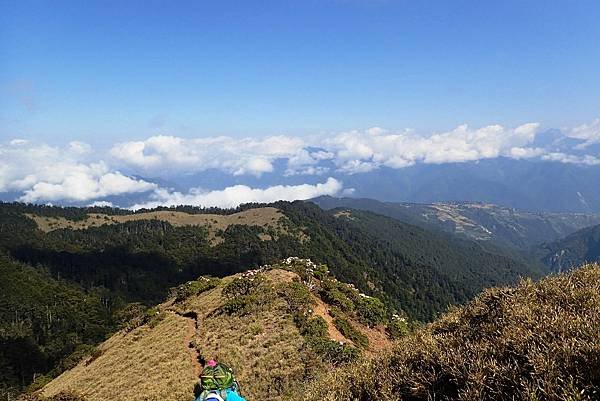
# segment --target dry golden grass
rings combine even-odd
[[[75,221],[66,219],[62,217],[51,217],[26,214],[26,216],[34,220],[40,230],[47,232],[59,229],[68,229],[79,230],[106,225],[123,223],[131,221],[148,220],[157,220],[167,222],[176,227],[181,226],[200,226],[208,228],[210,241],[215,245],[223,240],[215,235],[220,230],[224,230],[231,225],[237,224],[272,228],[279,232],[286,232],[281,220],[285,216],[279,209],[271,207],[251,209],[229,215],[207,214],[191,214],[174,211],[156,211],[126,215],[89,214],[87,219]],[[267,235],[262,233],[259,237],[263,240],[272,239]]]
[[[73,369],[64,373],[44,387],[42,392],[43,396],[52,396],[62,391],[71,391],[84,396],[87,401],[119,400],[123,401],[134,400],[178,401],[193,400],[193,389],[195,378],[188,347],[184,342],[189,326],[188,320],[167,311],[167,316],[155,327],[142,326],[126,334],[120,333],[115,335],[99,347],[103,353],[94,360],[85,360]]]
[[[333,372],[312,385],[299,398],[329,400],[379,400],[383,401],[418,400],[600,400],[600,265],[588,265],[570,273],[549,277],[538,283],[527,280],[515,288],[488,289],[466,306],[449,312],[437,321],[400,341],[394,350],[376,359],[364,361]]]
[[[287,301],[277,296],[276,286],[299,280],[298,274],[286,270],[274,269],[261,272],[261,290],[264,295],[247,315],[227,315],[221,309],[228,299],[222,295],[222,288],[240,275],[224,278],[217,287],[178,303],[171,300],[158,307],[167,316],[153,328],[146,325],[127,333],[118,333],[99,347],[103,352],[98,358],[85,360],[73,369],[64,373],[42,389],[42,396],[53,396],[62,391],[71,391],[84,396],[87,401],[114,400],[124,401],[143,400],[160,400],[185,401],[193,399],[193,388],[199,372],[198,356],[208,359],[213,358],[232,366],[244,394],[249,400],[278,401],[292,398],[302,391],[308,381],[328,370],[327,366],[305,342],[293,320]],[[327,311],[330,307],[314,294],[317,307],[314,313],[327,319],[332,339],[349,343],[334,326]],[[368,332],[367,328],[353,322],[359,330]]]
[[[279,286],[301,279],[297,274],[286,270],[273,269],[260,272],[259,296],[249,313],[228,315],[221,309],[228,300],[222,293],[223,288],[240,275],[223,278],[217,287],[177,303],[172,299],[158,307],[166,317],[153,327],[145,325],[127,333],[122,332],[115,335],[98,348],[103,352],[95,359],[89,358],[45,386],[42,391],[43,396],[52,396],[64,391],[83,395],[87,401],[115,400],[123,401],[146,400],[160,400],[185,401],[193,399],[193,388],[200,370],[198,359],[216,359],[233,367],[244,394],[249,400],[277,401],[294,398],[303,391],[307,383],[328,370],[328,366],[305,341],[294,322],[287,301],[277,295]],[[369,329],[355,321],[350,321],[355,327],[370,338],[369,353],[375,353],[391,345],[384,332]],[[328,312],[329,306],[313,293],[315,300],[314,315],[322,316],[328,324],[330,338],[337,341],[350,342],[336,329]]]
[[[221,294],[221,287],[189,300],[183,308],[197,312],[199,319],[199,329],[195,338],[195,342],[201,355],[206,359],[214,358],[231,366],[234,370],[242,388],[242,392],[248,399],[277,400],[288,398],[302,386],[303,382],[315,372],[325,368],[315,355],[304,345],[304,341],[290,317],[284,300],[275,297],[269,304],[256,307],[250,314],[243,316],[224,316],[218,312],[225,301]],[[280,283],[293,280],[298,277],[293,273],[281,270],[272,270],[264,273],[269,285],[275,286]]]

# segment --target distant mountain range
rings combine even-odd
[[[473,240],[491,242],[501,246],[526,251],[542,243],[555,241],[580,229],[600,223],[600,213],[534,213],[486,203],[464,202],[442,202],[427,204],[384,202],[361,198],[346,198],[321,197],[310,200],[325,209],[346,208],[369,211],[429,229],[434,229],[462,236]]]
[[[329,160],[319,161],[315,168],[320,174],[287,173],[285,159],[278,160],[273,163],[273,171],[258,176],[250,175],[233,175],[214,169],[205,170],[199,173],[183,174],[166,177],[134,175],[134,178],[153,183],[162,188],[168,188],[185,194],[193,188],[198,192],[219,190],[236,185],[246,185],[252,188],[263,189],[278,185],[314,185],[322,183],[331,177],[342,183],[343,189],[340,195],[373,199],[388,202],[430,203],[443,202],[483,202],[532,212],[573,213],[600,213],[600,165],[534,160],[520,160],[503,157],[469,162],[434,164],[418,164],[397,169],[382,167],[370,171],[351,174],[343,173]],[[151,192],[105,196],[98,200],[122,207],[127,207],[148,201]],[[5,192],[0,194],[0,200],[11,201],[18,199],[23,193]],[[51,203],[59,205],[87,206],[93,201],[71,202],[57,200]]]
[[[600,212],[600,185],[592,185],[600,182],[600,166],[580,165],[552,162],[517,160],[506,158],[497,158],[463,163],[429,164],[421,164],[401,169],[393,169],[385,168],[372,172],[341,177],[345,187],[356,188],[352,196],[376,199],[385,201],[423,203],[446,202],[479,202],[490,203],[532,212]]]

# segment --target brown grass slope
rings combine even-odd
[[[55,396],[58,392],[70,391],[82,395],[87,401],[114,400],[161,400],[168,401],[189,400],[195,379],[193,367],[188,350],[183,341],[188,329],[188,320],[173,313],[163,312],[167,315],[159,324],[152,328],[146,325],[127,333],[122,332],[115,335],[99,347],[101,354],[96,358],[90,357],[71,370],[67,371],[44,387],[43,396]]]
[[[317,382],[303,394],[304,399],[397,401],[404,400],[600,400],[600,266],[596,264],[584,266],[567,274],[552,276],[537,283],[527,280],[515,288],[499,288],[487,290],[466,306],[451,311],[435,322],[400,341],[391,353],[375,360],[367,361],[338,370]]]
[[[285,216],[279,209],[271,207],[251,209],[227,215],[213,214],[192,214],[176,211],[155,211],[123,215],[89,214],[84,220],[71,220],[61,217],[53,217],[30,214],[25,215],[32,219],[41,231],[48,232],[61,229],[83,230],[104,225],[120,224],[131,221],[156,220],[167,222],[176,227],[185,226],[202,226],[208,229],[210,239],[213,244],[217,244],[223,240],[216,234],[221,230],[225,230],[231,225],[237,224],[272,228],[279,232],[286,232],[282,220]]]
[[[244,394],[248,400],[260,399],[265,401],[289,399],[301,392],[308,381],[331,368],[305,341],[293,319],[288,302],[280,296],[278,291],[291,283],[302,283],[297,273],[279,269],[268,269],[260,272],[249,272],[260,284],[251,295],[253,301],[240,312],[228,314],[223,309],[232,300],[222,293],[227,284],[249,274],[247,273],[221,279],[216,287],[178,300],[174,297],[158,307],[162,319],[154,319],[151,324],[145,324],[128,332],[123,331],[115,335],[99,347],[101,351],[83,361],[73,369],[64,373],[44,387],[41,396],[52,397],[65,391],[81,395],[88,401],[121,400],[191,401],[199,367],[198,361],[214,358],[233,367]],[[372,354],[376,349],[389,347],[390,342],[381,332],[381,328],[370,329],[356,321],[351,321],[356,327],[377,340],[366,351]],[[319,298],[318,293],[306,291],[321,308],[312,312],[314,316],[328,312],[330,307]],[[351,343],[330,324],[329,333],[334,333],[333,340]]]

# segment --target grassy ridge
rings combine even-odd
[[[594,400],[600,398],[600,265],[588,265],[569,273],[547,278],[538,283],[526,279],[517,288],[499,288],[487,290],[466,306],[452,311],[423,329],[401,340],[392,352],[383,357],[341,369],[315,383],[304,395],[304,399],[345,400],[353,399],[390,401],[411,400]]]

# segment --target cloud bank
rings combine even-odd
[[[161,135],[151,137],[144,141],[123,142],[116,145],[111,149],[110,154],[119,163],[132,169],[150,173],[160,172],[173,173],[184,172],[188,173],[205,171],[211,169],[217,169],[238,176],[247,174],[257,176],[273,171],[273,162],[278,159],[287,159],[289,167],[310,165],[317,163],[305,149],[305,144],[302,139],[284,136],[274,136],[262,139],[243,138],[239,139],[224,136],[190,139]]]
[[[373,128],[364,132],[354,131],[340,134],[325,141],[325,147],[334,154],[332,158],[339,169],[349,174],[371,171],[380,167],[401,168],[420,163],[436,164],[472,161],[503,156],[516,158],[533,157],[538,154],[533,149],[523,148],[533,141],[539,128],[538,123],[528,123],[509,130],[497,124],[472,130],[468,125],[462,125],[451,131],[432,135],[428,137],[417,136],[409,131],[397,134],[388,132],[380,128]]]
[[[280,200],[292,201],[297,200],[304,200],[325,195],[333,196],[339,194],[342,189],[342,182],[330,177],[326,182],[313,185],[306,184],[290,186],[279,185],[269,187],[265,189],[251,188],[245,185],[239,185],[228,187],[222,190],[204,191],[195,187],[185,194],[178,192],[171,192],[165,189],[158,189],[152,194],[149,202],[134,205],[131,209],[151,208],[163,206],[192,205],[196,206],[211,207],[234,208],[244,203],[269,203]]]
[[[583,124],[573,128],[569,132],[568,136],[572,138],[580,139],[584,141],[582,144],[578,145],[578,148],[583,149],[593,144],[600,143],[600,117],[587,124]]]
[[[92,152],[90,145],[79,142],[71,142],[65,147],[53,147],[42,144],[41,145],[22,140],[12,140],[6,145],[0,146],[0,192],[16,191],[23,194],[17,199],[24,202],[53,201],[59,200],[72,201],[87,201],[110,196],[151,191],[157,188],[156,184],[127,176],[111,168],[103,161],[87,162]]]
[[[534,145],[541,124],[529,123],[514,127],[491,125],[475,128],[463,124],[449,131],[423,136],[409,130],[394,132],[379,128],[342,132],[310,140],[282,135],[263,138],[234,138],[222,136],[198,138],[183,138],[166,135],[153,136],[141,141],[126,141],[115,144],[106,152],[99,152],[86,143],[75,141],[62,146],[54,146],[17,139],[0,144],[0,193],[17,193],[16,200],[28,202],[60,202],[86,204],[111,201],[110,196],[133,195],[144,200],[133,208],[183,204],[230,207],[246,202],[269,202],[281,199],[291,200],[343,193],[343,176],[374,171],[383,167],[398,169],[421,163],[426,164],[458,163],[502,157],[594,166],[600,164],[600,158],[592,152],[600,141],[600,118],[566,130],[561,140],[550,145]],[[322,176],[318,184],[278,185],[230,185],[225,188],[191,189],[182,192],[157,184],[163,180],[177,182],[178,177],[204,173],[212,170],[243,179],[250,177],[257,183],[267,174],[277,174],[287,177],[295,176],[294,182],[309,176]]]

